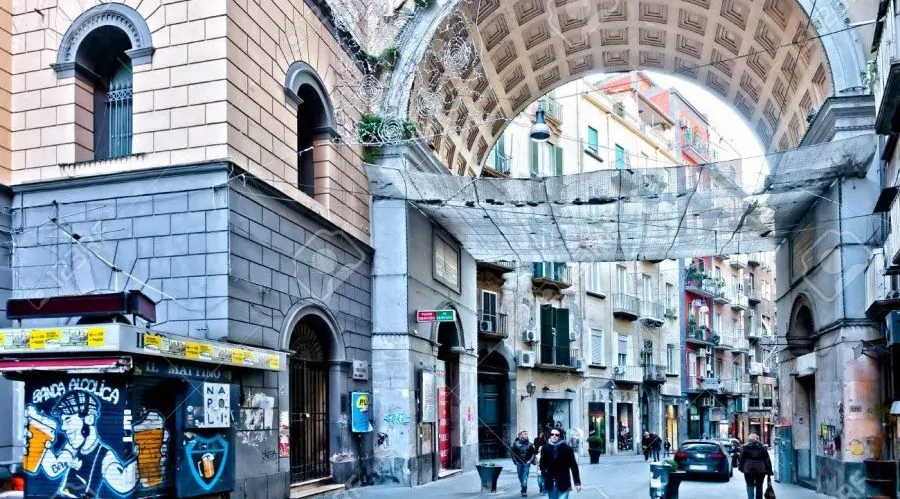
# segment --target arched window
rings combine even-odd
[[[131,155],[132,149],[132,83],[133,66],[150,63],[153,52],[150,33],[145,21],[135,10],[123,4],[108,3],[93,7],[79,16],[64,34],[58,53],[56,63],[52,65],[60,78],[77,77],[80,83],[76,86],[75,104],[81,112],[76,112],[76,116],[92,115],[92,120],[75,121],[77,158],[97,160]]]
[[[306,63],[297,61],[289,67],[286,75],[285,88],[286,95],[296,108],[297,112],[297,151],[298,189],[310,196],[315,196],[316,162],[315,141],[332,139],[337,136],[333,108],[330,99],[323,83],[313,68]]]

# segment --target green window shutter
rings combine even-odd
[[[598,152],[599,145],[599,141],[598,134],[597,130],[592,127],[588,127],[588,149],[593,152]]]
[[[555,318],[554,311],[550,305],[541,305],[540,310],[541,347],[541,363],[550,364],[553,362],[554,355],[553,329],[555,325]]]
[[[570,337],[569,324],[569,309],[563,308],[555,309],[556,321],[556,356],[557,365],[571,365]]]
[[[625,151],[623,147],[619,145],[615,145],[615,149],[616,169],[624,169],[626,160],[625,157]]]
[[[539,173],[539,151],[537,142],[532,141],[530,144],[530,172],[532,176],[537,176]]]
[[[563,175],[563,149],[557,146],[553,146],[555,159],[554,163],[554,175],[560,176]]]

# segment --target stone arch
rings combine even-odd
[[[333,104],[323,82],[314,68],[304,61],[296,61],[290,65],[287,70],[284,84],[285,94],[296,110],[307,100],[309,95],[314,95],[321,104],[322,112],[320,116],[315,117],[314,129],[319,138],[330,138],[338,136]],[[305,93],[307,99],[302,98]]]
[[[587,2],[592,7],[583,16],[579,11],[586,2],[504,2],[500,0],[437,0],[431,8],[420,10],[402,34],[399,57],[381,102],[381,114],[407,117],[419,121],[425,135],[440,137],[432,146],[454,173],[466,165],[481,165],[506,123],[539,97],[564,84],[592,73],[626,71],[635,69],[660,70],[695,79],[736,109],[771,151],[796,146],[805,131],[808,114],[816,111],[828,97],[862,91],[860,72],[864,65],[863,48],[856,32],[847,28],[848,13],[841,2],[815,2],[811,0],[787,0],[739,5],[730,0],[646,4],[637,0],[614,2]],[[465,53],[476,59],[474,75],[457,78],[470,88],[463,89],[458,82],[431,81],[459,59],[440,57],[451,45],[450,40],[467,42]],[[445,116],[422,117],[420,102],[432,96]],[[780,48],[796,40],[808,40],[801,51]],[[463,18],[458,24],[468,29],[454,29],[454,18]],[[580,37],[588,40],[583,48],[574,41]]]
[[[313,320],[321,325],[322,329],[330,333],[324,339],[327,343],[327,348],[329,352],[329,361],[346,361],[346,352],[341,332],[336,319],[332,313],[324,306],[311,299],[306,299],[294,304],[285,315],[280,333],[279,348],[283,351],[289,350],[291,338],[298,324],[303,320]]]
[[[800,295],[794,300],[788,322],[788,329],[786,333],[786,340],[790,351],[796,355],[800,355],[808,353],[812,351],[814,345],[815,325],[813,309],[808,299],[804,295]]]
[[[155,49],[152,45],[152,36],[146,21],[137,11],[126,5],[119,3],[104,3],[89,9],[76,18],[64,34],[58,50],[56,62],[51,65],[60,79],[75,76],[78,63],[76,59],[80,45],[88,36],[97,29],[105,27],[117,28],[130,40],[131,48],[124,53],[130,58],[132,66],[136,66],[150,63]]]
[[[458,309],[453,303],[448,301],[439,305],[438,308],[442,310],[451,309],[455,311],[456,319],[454,323],[456,334],[456,343],[450,346],[464,349],[466,348],[464,331]],[[431,340],[437,344],[439,341],[439,334],[442,324],[446,324],[448,323],[432,322]]]

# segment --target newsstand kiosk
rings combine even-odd
[[[81,324],[72,326],[0,329],[0,370],[7,378],[25,382],[25,402],[21,412],[25,432],[24,473],[26,498],[73,498],[226,497],[235,486],[235,422],[239,420],[239,386],[232,382],[247,370],[282,371],[285,367],[285,353],[217,341],[172,335],[122,322],[128,314],[152,324],[155,320],[154,303],[137,291],[102,295],[70,296],[41,299],[41,307],[34,307],[33,300],[9,300],[8,315],[16,320],[55,317],[79,317]]]

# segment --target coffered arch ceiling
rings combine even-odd
[[[835,76],[816,26],[836,25],[832,15],[829,22],[811,22],[803,5],[791,0],[467,0],[442,14],[429,44],[416,40],[421,58],[404,47],[406,63],[417,64],[405,77],[413,79],[408,96],[408,117],[418,122],[423,136],[432,137],[432,145],[451,171],[458,174],[476,174],[491,147],[510,119],[543,95],[562,84],[593,74],[644,69],[671,73],[699,83],[733,107],[747,122],[770,151],[795,147],[805,131],[807,116],[836,91]],[[859,41],[853,36],[854,45],[840,49],[850,53],[840,61],[842,75],[857,61]],[[819,0],[822,10],[837,0]],[[387,97],[394,100],[389,87]]]

